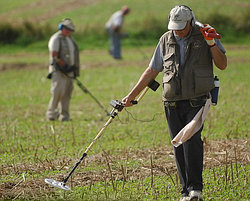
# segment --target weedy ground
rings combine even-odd
[[[178,200],[180,196],[180,186],[177,178],[176,169],[161,100],[161,87],[155,92],[149,91],[137,106],[123,110],[107,129],[91,150],[86,158],[66,184],[71,187],[73,191],[65,192],[51,187],[44,182],[45,177],[60,180],[68,174],[109,117],[105,116],[105,112],[93,101],[89,95],[84,93],[75,85],[70,108],[72,121],[63,123],[46,121],[45,114],[50,96],[50,81],[45,78],[47,74],[47,53],[21,53],[14,55],[6,53],[0,56],[1,65],[0,82],[1,87],[0,106],[0,143],[0,196],[1,200]],[[215,70],[215,74],[219,76],[221,84],[218,106],[211,108],[204,127],[203,138],[205,149],[204,172],[204,194],[205,200],[249,200],[249,104],[249,69],[250,61],[247,56],[250,52],[249,46],[235,46],[226,46],[228,58],[228,69],[224,71]],[[121,100],[131,89],[148,64],[155,47],[146,47],[139,50],[132,48],[124,48],[124,59],[120,61],[114,61],[105,50],[85,50],[81,52],[81,81],[104,106],[107,110],[111,110],[110,100],[115,99]],[[161,82],[160,74],[156,79]]]

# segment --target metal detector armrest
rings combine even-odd
[[[148,87],[154,91],[156,91],[160,85],[158,82],[153,79],[148,83]]]

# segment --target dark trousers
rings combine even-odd
[[[178,174],[182,188],[182,195],[185,196],[192,190],[198,190],[202,191],[203,185],[202,179],[203,161],[203,142],[201,139],[201,132],[204,126],[187,141],[178,147],[176,149],[174,146],[174,151],[178,173]],[[189,101],[177,101],[175,105],[165,105],[165,112],[168,123],[171,139],[173,139],[184,126],[189,123],[201,108],[201,106],[193,107],[190,105]]]

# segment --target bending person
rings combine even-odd
[[[130,11],[130,8],[126,6],[123,6],[121,10],[115,12],[109,19],[105,26],[107,31],[109,35],[110,41],[110,46],[109,53],[116,59],[120,59],[122,58],[121,51],[121,38],[127,36],[127,34],[123,33],[122,34],[122,29],[124,18]]]

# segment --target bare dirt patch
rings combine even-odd
[[[76,171],[67,184],[72,187],[77,186],[81,186],[92,185],[97,182],[111,180],[110,172],[108,165],[110,166],[114,181],[115,180],[139,180],[151,176],[151,169],[154,175],[164,175],[171,177],[176,173],[176,169],[172,149],[169,145],[164,147],[157,147],[145,150],[122,150],[115,155],[104,152],[101,154],[88,156]],[[45,161],[41,161],[35,164],[14,164],[10,166],[1,165],[1,175],[15,174],[17,179],[11,182],[7,182],[0,184],[0,198],[11,199],[24,196],[34,198],[40,195],[44,196],[57,190],[49,186],[44,182],[44,178],[34,176],[37,174],[43,175],[43,171],[50,171],[55,170],[60,171],[65,170],[69,172],[76,161],[69,158],[65,158],[61,160]],[[249,139],[242,140],[204,141],[205,149],[204,168],[220,167],[232,164],[236,164],[239,166],[249,164],[250,160],[249,155]],[[95,170],[83,170],[86,168],[94,164],[98,167],[100,165],[106,167]],[[61,181],[64,175],[56,174],[53,179]],[[130,166],[129,163],[133,162],[137,162],[138,165]],[[34,175],[33,177],[29,176],[27,180],[25,174]],[[172,180],[174,184],[176,180],[174,176]],[[152,166],[150,161],[152,156]]]

